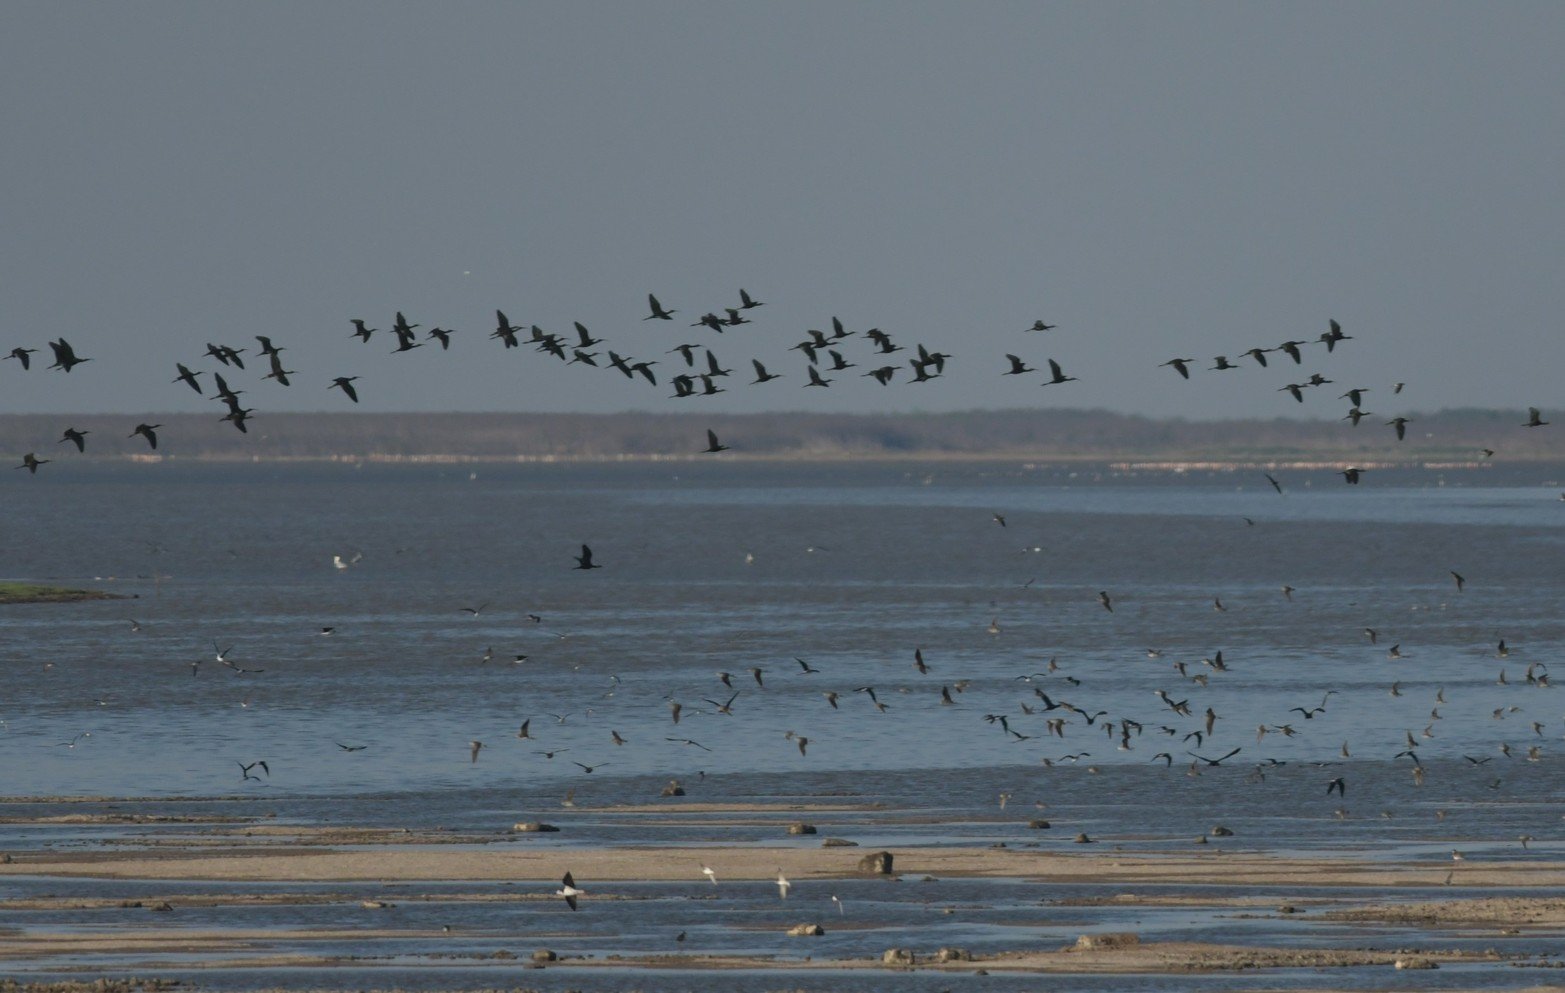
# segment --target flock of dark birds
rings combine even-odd
[[[941,378],[953,356],[922,343],[900,344],[878,326],[855,332],[833,315],[830,330],[808,329],[804,338],[789,346],[807,361],[802,370],[803,388],[831,388],[843,373],[873,380],[890,387],[900,374],[904,383],[921,384]],[[525,327],[512,324],[504,311],[495,311],[496,327],[486,336],[508,350],[525,346],[569,365],[617,371],[627,379],[658,387],[660,359],[639,359],[612,349],[582,323],[574,322],[574,333],[547,332],[536,324]],[[246,433],[256,408],[244,406],[247,390],[232,388],[224,375],[246,370],[247,347],[207,343],[204,356],[221,368],[201,372],[179,361],[172,384],[183,384],[204,398],[220,402],[226,412],[219,419]],[[724,394],[733,372],[709,345],[686,341],[665,352],[676,371],[666,377],[675,399]],[[1267,368],[1269,354],[1280,352],[1298,366],[1303,365],[1306,348],[1317,344],[1329,352],[1352,338],[1334,319],[1315,341],[1287,340],[1273,347],[1249,347],[1239,355]],[[391,354],[404,354],[437,343],[441,351],[450,350],[455,330],[436,326],[424,331],[398,311],[386,334],[395,342]],[[765,305],[740,288],[738,306],[709,310],[689,325],[720,334],[754,321],[746,314]],[[268,370],[260,377],[287,388],[297,372],[284,367],[283,347],[274,344],[270,336],[255,335],[257,346],[250,360],[264,363]],[[66,373],[92,359],[80,357],[63,337],[47,343],[55,358],[46,368]],[[1361,408],[1369,387],[1356,386],[1339,395],[1353,405],[1342,418],[1356,426],[1372,413]],[[1301,381],[1279,388],[1303,404],[1306,391],[1335,384],[1316,371]],[[349,402],[359,403],[358,374],[331,377],[326,389],[339,391]],[[769,369],[760,359],[752,358],[750,386],[762,386],[788,377]],[[674,321],[678,310],[667,308],[651,293],[644,321]],[[1057,360],[1048,357],[1045,387],[1080,381],[1077,376],[1067,375]],[[1007,352],[1004,377],[1039,373],[1023,357]],[[350,336],[369,346],[381,332],[361,319],[353,319]],[[67,426],[58,441],[85,453],[88,432]],[[158,448],[157,424],[139,423],[127,437],[142,437],[152,451]],[[28,370],[38,349],[17,346],[4,356]],[[53,459],[39,457],[36,451],[26,453],[17,467],[33,473]],[[1188,380],[1194,358],[1174,358],[1162,363]],[[1387,422],[1402,441],[1411,418],[1398,415]],[[1232,371],[1242,367],[1219,354],[1209,371]],[[1529,408],[1528,428],[1548,425],[1537,408]],[[1058,327],[1037,319],[1022,332],[1049,332]],[[1342,473],[1348,483],[1358,483],[1361,470],[1351,467]],[[726,451],[709,431],[709,452]],[[855,350],[855,340],[872,347]],[[1400,393],[1404,384],[1396,383],[1391,393]]]
[[[1171,768],[1177,761],[1193,776],[1239,758],[1243,744],[1213,754],[1219,714],[1159,687],[1155,693],[1168,713],[1157,723],[1080,707],[1064,698],[1070,690],[1044,686],[1051,679],[1068,688],[1080,683],[1050,658],[1046,671],[1017,676],[1032,692],[1016,713],[985,713],[981,719],[1012,741],[1089,736],[1107,739],[1119,751],[1133,751],[1144,734],[1168,743],[1149,758]],[[708,344],[681,343],[657,359],[641,359],[614,349],[579,322],[567,335],[512,324],[504,312],[496,311],[496,327],[486,336],[507,350],[526,347],[572,366],[603,369],[651,386],[669,385],[672,399],[723,394],[733,372]],[[804,388],[829,388],[844,374],[873,379],[881,385],[928,382],[942,376],[953,356],[920,343],[902,344],[877,327],[855,332],[833,316],[829,331],[812,329],[790,347],[805,361],[799,376]],[[180,361],[173,381],[225,406],[222,419],[244,433],[255,409],[244,406],[245,390],[232,388],[224,376],[244,369],[247,349],[209,343],[205,354],[222,368],[201,372]],[[1246,349],[1239,356],[1265,368],[1274,352],[1301,368],[1310,347],[1330,353],[1352,339],[1335,320],[1314,341],[1294,340]],[[448,350],[457,331],[436,326],[423,333],[399,311],[387,332],[395,355],[433,346]],[[1257,743],[1272,735],[1292,738],[1328,711],[1333,690],[1256,727]],[[743,689],[734,687],[734,673],[717,673],[724,690],[700,701],[711,708],[700,712],[669,696],[670,729],[695,712],[732,717]],[[741,289],[738,306],[707,311],[689,325],[720,335],[753,321],[749,314],[765,304]],[[1207,658],[1174,662],[1172,670],[1185,682],[1202,688],[1229,669],[1220,650]],[[1443,689],[1436,696],[1429,726],[1418,737],[1410,730],[1396,760],[1405,760],[1416,783],[1422,785],[1426,772],[1417,752],[1422,740],[1431,737],[1445,699]],[[283,349],[266,336],[256,336],[259,346],[251,357],[269,367],[262,378],[287,388],[296,372],[285,368]],[[80,357],[64,338],[48,343],[56,360],[47,367],[66,373],[91,359]],[[1279,388],[1301,404],[1307,392],[1338,384],[1317,372]],[[1374,414],[1362,408],[1370,387],[1352,386],[1338,397],[1352,404],[1343,418],[1355,425]],[[327,387],[357,404],[359,375],[333,376]],[[940,686],[937,706],[956,707],[968,681],[955,679]],[[573,568],[584,572],[610,568],[583,542]],[[646,321],[675,321],[677,313],[649,294]],[[1020,355],[1006,354],[1005,377],[1041,372]],[[850,688],[878,713],[891,708],[870,684]],[[380,341],[379,330],[355,318],[351,335],[367,346]],[[752,358],[752,387],[786,378]],[[140,423],[129,434],[158,449],[160,424]],[[1050,357],[1044,387],[1078,381]],[[1524,681],[1531,686],[1548,687],[1547,667],[1537,661],[1527,666]],[[266,761],[240,763],[243,781],[271,777]],[[59,442],[85,453],[87,433],[68,426]],[[575,910],[581,891],[568,873],[558,894]],[[731,450],[712,429],[706,431],[706,447],[694,451],[714,455]],[[845,687],[822,691],[823,705],[835,710],[847,704]],[[1092,753],[1083,749],[1042,759],[1043,764],[1084,762]],[[913,648],[909,663],[923,677],[935,670],[921,648]],[[1193,358],[1174,358],[1160,364],[1190,380]],[[809,737],[789,731],[785,737],[803,760],[808,758]],[[1325,794],[1345,796],[1350,784],[1339,774],[1324,785]],[[29,370],[34,349],[19,347],[6,356]],[[748,673],[756,693],[766,690],[766,670],[752,666]],[[1242,367],[1219,354],[1207,371],[1230,372]],[[242,674],[262,671],[240,667],[221,648],[215,661]],[[666,742],[711,751],[697,739],[668,734]],[[34,472],[49,461],[29,452],[18,467]],[[1522,428],[1548,426],[1537,408],[1530,408]],[[1410,419],[1399,415],[1386,422],[1402,440]],[[1107,589],[1098,593],[1098,605],[1113,614],[1116,600]],[[1340,471],[1347,484],[1357,484],[1365,470],[1351,466]],[[475,740],[468,745],[468,763],[477,763],[485,743]],[[1056,328],[1039,319],[1019,333],[1046,333]],[[813,676],[822,670],[797,657],[798,676]],[[1254,765],[1254,775],[1264,777],[1268,768],[1285,763],[1272,759]],[[587,775],[611,763],[600,761],[576,764]],[[517,738],[531,741],[530,719],[522,722]],[[1463,756],[1474,767],[1490,762],[1491,756]],[[1465,591],[1466,578],[1452,571],[1456,593]],[[1281,481],[1267,473],[1266,480],[1279,495],[1284,492]],[[1524,757],[1538,762],[1542,747],[1534,743]],[[614,729],[608,741],[623,746],[628,740]],[[342,750],[357,753],[368,746],[337,743]],[[778,887],[785,899],[790,885],[779,873]],[[461,609],[476,618],[488,604]],[[1378,643],[1379,631],[1364,629],[1370,644]],[[569,749],[558,747],[541,753],[550,759]],[[1387,658],[1401,659],[1400,645],[1392,645]],[[1283,585],[1281,595],[1292,601],[1294,588]],[[675,369],[660,379],[659,362]],[[1496,655],[1506,658],[1509,649],[1501,640]],[[1213,610],[1227,611],[1221,598],[1214,598]],[[1148,658],[1161,659],[1161,650],[1147,649]],[[994,514],[995,524],[1007,527],[1005,516]],[[1401,696],[1400,683],[1391,685],[1390,695]],[[1534,722],[1533,733],[1541,738],[1544,726]],[[1025,720],[1042,716],[1042,729]],[[1342,743],[1341,756],[1350,757],[1348,742]],[[336,557],[338,570],[353,564]],[[513,662],[523,664],[529,656],[519,653]],[[1389,392],[1399,394],[1404,384],[1396,383]],[[997,619],[989,632],[999,634]]]

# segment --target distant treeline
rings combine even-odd
[[[1525,429],[1526,412],[1465,409],[1413,415],[1404,443],[1376,418],[1353,428],[1346,423],[1279,419],[1204,421],[1157,419],[1090,410],[1010,410],[898,415],[793,413],[738,414],[286,413],[258,415],[244,435],[214,416],[191,414],[73,415],[0,415],[0,451],[18,460],[24,452],[36,452],[40,458],[80,458],[71,445],[57,443],[66,427],[86,431],[89,458],[153,455],[144,439],[127,437],[139,422],[158,424],[159,455],[173,459],[604,459],[696,456],[706,445],[705,429],[715,430],[733,457],[801,458],[997,456],[1056,459],[1204,459],[1238,461],[1358,460],[1367,462],[1480,459],[1486,447],[1499,459],[1565,459],[1565,424]]]

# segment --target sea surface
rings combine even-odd
[[[751,463],[718,459],[680,463],[479,465],[75,463],[4,480],[0,576],[112,591],[135,599],[0,607],[0,795],[143,798],[114,808],[188,813],[221,796],[225,813],[303,822],[490,832],[540,817],[569,828],[545,844],[780,843],[779,822],[745,815],[709,827],[618,815],[606,807],[652,801],[675,778],[694,802],[837,802],[866,808],[814,817],[821,830],[872,845],[1030,843],[1065,851],[1077,831],[1129,851],[1179,850],[1220,822],[1248,849],[1373,857],[1557,859],[1565,848],[1565,722],[1548,670],[1565,649],[1565,465],[1376,470],[1352,487],[1331,471],[1277,471],[1281,494],[1256,470],[1172,472],[1013,463]],[[0,847],[98,844],[126,829],[0,824]],[[266,974],[268,984],[446,985],[415,970],[368,979]],[[997,932],[968,935],[971,944],[1016,947],[1012,911],[995,910]],[[1505,985],[1528,977],[1450,972],[1441,981]],[[840,954],[875,954],[895,940],[878,932]],[[80,803],[25,803],[28,815],[81,811]],[[1202,918],[1170,915],[1172,932],[1200,931]],[[728,985],[769,990],[782,980],[758,976]],[[951,900],[1000,900],[987,885]],[[583,543],[602,569],[574,569]],[[255,974],[201,979],[244,988]],[[1048,836],[1024,828],[1031,816],[1052,821]],[[498,984],[481,969],[457,983]],[[1156,690],[1191,710],[1176,715]]]

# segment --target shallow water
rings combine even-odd
[[[1180,850],[1219,821],[1237,832],[1231,847],[1292,853],[1349,851],[1382,858],[1559,858],[1562,718],[1551,687],[1528,684],[1565,646],[1565,510],[1556,466],[1374,471],[1356,488],[1325,471],[1283,473],[1280,497],[1257,472],[1159,473],[993,464],[773,465],[714,462],[673,464],[404,467],[333,465],[64,465],[47,480],[8,480],[3,571],[21,578],[103,587],[139,600],[1,608],[0,792],[162,798],[105,809],[489,832],[542,816],[565,832],[503,843],[559,847],[607,843],[781,843],[789,814],[714,816],[712,826],[683,825],[601,808],[648,801],[673,777],[698,801],[792,800],[865,806],[807,816],[822,831],[873,845],[1005,842],[1062,851],[1077,831],[1133,852]],[[158,827],[0,825],[0,847],[91,846],[160,833]],[[372,982],[331,975],[341,985],[495,985],[486,965],[377,964]],[[778,947],[770,932],[756,945],[701,903],[687,925],[721,951]],[[867,977],[725,976],[725,988],[874,988]],[[888,908],[886,928],[860,944],[832,933],[816,955],[877,954],[913,921]],[[605,910],[583,949],[637,948]],[[689,905],[670,887],[647,887],[672,924]],[[7,804],[13,816],[82,812],[80,804]],[[1077,932],[1031,923],[1032,940],[1066,944]],[[1209,741],[1185,740],[1209,705],[1219,716]],[[1533,970],[1491,970],[1483,985],[1524,984]],[[1039,692],[1102,717],[1044,710]],[[636,976],[638,988],[681,988],[677,976]],[[1193,717],[1175,716],[1153,693],[1189,700]],[[1190,752],[1213,757],[1240,753],[1189,776]],[[1025,988],[1005,977],[967,977],[977,988]],[[571,569],[584,541],[604,569]],[[231,650],[243,676],[213,661],[213,643]],[[242,780],[238,764],[260,759],[271,775]],[[1114,977],[1113,988],[1161,988],[1153,980]],[[558,908],[518,903],[508,913],[552,915]],[[553,988],[552,973],[526,972],[526,984]],[[1044,721],[1064,715],[1065,738],[1050,737]],[[1427,777],[1414,784],[1407,734]],[[1142,725],[1120,748],[1125,719]],[[1222,650],[1226,672],[1202,664]],[[1346,798],[1325,793],[1342,776]]]

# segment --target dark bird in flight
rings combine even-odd
[[[1547,426],[1550,422],[1541,420],[1541,413],[1539,409],[1534,407],[1529,407],[1529,420],[1522,426],[1531,427]]]
[[[1112,613],[1113,609],[1111,598],[1106,591],[1101,591],[1098,595],[1098,600],[1103,607],[1108,611]]]
[[[1208,371],[1223,371],[1236,369],[1240,368],[1230,363],[1226,356],[1219,355],[1214,358],[1215,365]]]
[[[1204,757],[1192,752],[1186,752],[1191,756],[1205,763],[1210,767],[1214,767],[1218,766],[1224,761],[1241,751],[1241,749],[1237,747],[1221,757],[1214,759]]]
[[[1329,783],[1327,792],[1328,796],[1334,791],[1345,798],[1345,779],[1342,777],[1333,778]]]
[[[256,776],[251,774],[250,770],[259,766],[269,779],[269,768],[267,764],[264,760],[258,760],[247,765],[236,760],[236,764],[240,765],[242,772],[242,780],[252,780],[260,781],[262,777]]]
[[[1360,407],[1362,403],[1361,397],[1362,393],[1372,391],[1368,388],[1354,388],[1339,396],[1339,399],[1345,398],[1349,399],[1353,407]]]
[[[38,350],[18,346],[5,355],[3,359],[17,359],[25,370],[30,369],[30,354]]]
[[[584,544],[581,547],[581,554],[575,557],[578,563],[575,569],[582,570],[588,570],[602,567],[594,562],[592,550]]]
[[[1048,363],[1051,374],[1051,379],[1042,385],[1050,385],[1059,384],[1070,381],[1078,381],[1077,377],[1064,375],[1060,366],[1055,360],[1049,358]]]
[[[1405,439],[1406,426],[1410,419],[1406,417],[1399,416],[1385,423],[1389,426],[1394,426],[1399,441]]]
[[[1265,355],[1270,349],[1254,347],[1241,354],[1251,356],[1261,367],[1267,367],[1268,363]]]
[[[438,340],[443,351],[449,349],[450,338],[454,331],[450,329],[444,329],[438,327],[430,329],[427,338]]]
[[[1464,591],[1465,587],[1465,578],[1460,574],[1452,570],[1450,573],[1454,580],[1459,593]]]
[[[1307,342],[1290,340],[1280,344],[1276,349],[1282,351],[1295,361],[1296,364],[1302,364],[1302,357],[1298,346],[1305,344]]]
[[[30,474],[36,474],[38,466],[53,461],[49,459],[37,459],[34,453],[29,452],[23,456],[23,463],[13,468],[20,469],[25,468],[29,470]]]
[[[490,334],[491,338],[502,340],[504,347],[508,349],[520,347],[516,336],[522,328],[510,324],[508,318],[503,311],[496,310],[497,328]]]
[[[1358,427],[1360,421],[1374,413],[1374,410],[1361,410],[1355,407],[1342,416],[1343,421],[1352,421],[1354,427]]]
[[[763,302],[755,300],[741,287],[739,293],[741,301],[741,309],[751,309],[757,307],[764,306]]]
[[[274,346],[268,336],[256,335],[255,338],[261,345],[260,354],[268,356],[275,355],[284,349]]]
[[[327,389],[335,388],[340,389],[352,402],[357,403],[359,402],[356,390],[351,384],[360,377],[354,376],[349,377],[335,377]]]
[[[1189,374],[1188,363],[1194,361],[1193,359],[1177,358],[1159,364],[1159,368],[1166,366],[1171,367],[1185,379],[1189,380]]]
[[[178,371],[178,375],[172,383],[184,382],[200,395],[204,392],[200,386],[196,378],[200,374],[191,370],[181,363],[176,363]]]
[[[367,327],[365,321],[358,319],[351,319],[350,322],[354,325],[355,329],[350,335],[350,337],[357,337],[363,342],[367,343],[374,332],[378,330]]]
[[[1034,322],[1032,326],[1024,329],[1024,331],[1039,332],[1056,329],[1057,325],[1050,325],[1045,323],[1041,318]]]
[[[278,352],[274,352],[270,354],[271,371],[262,378],[276,380],[280,385],[287,386],[291,385],[287,377],[296,372],[284,369]]]
[[[717,453],[729,450],[729,446],[723,445],[719,442],[718,438],[713,430],[707,429],[708,446],[703,453]]]
[[[1037,371],[1032,367],[1027,366],[1018,356],[1007,353],[1006,357],[1010,364],[1010,369],[1003,375],[1016,375]]]
[[[1282,494],[1282,489],[1279,482],[1272,476],[1268,473],[1262,473],[1278,494]]]
[[[132,438],[138,435],[143,436],[147,441],[152,449],[157,449],[157,437],[154,430],[162,425],[140,423],[128,437]]]
[[[807,367],[810,382],[805,384],[805,388],[815,386],[824,387],[828,387],[832,380],[823,379],[817,370],[814,366]]]
[[[752,359],[752,365],[755,367],[756,377],[750,385],[759,385],[777,379],[782,378],[780,374],[771,374],[759,360]]]
[[[64,432],[62,437],[57,443],[71,442],[77,446],[79,452],[84,452],[85,435],[90,431],[79,431],[73,428],[67,428]]]
[[[58,368],[63,372],[69,372],[74,366],[92,360],[88,358],[81,358],[76,355],[72,346],[62,337],[56,341],[48,342],[55,355],[55,360],[48,368]]]
[[[1297,402],[1302,403],[1304,399],[1302,392],[1302,388],[1300,384],[1288,384],[1277,391],[1290,393]]]
[[[1344,476],[1346,483],[1356,485],[1360,482],[1360,476],[1363,470],[1356,467],[1350,467],[1347,469],[1343,470],[1338,473]]]
[[[651,313],[642,320],[648,320],[652,319],[671,320],[673,314],[679,312],[676,310],[665,310],[660,303],[655,295],[649,293],[648,300]]]
[[[694,363],[693,351],[701,346],[694,344],[681,344],[670,350],[666,354],[678,353],[682,355],[688,367],[693,367]]]
[[[1348,336],[1344,334],[1339,323],[1334,320],[1329,320],[1329,329],[1321,334],[1318,340],[1326,344],[1329,353],[1334,350],[1335,343],[1346,340],[1352,340],[1352,336]]]

